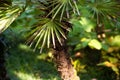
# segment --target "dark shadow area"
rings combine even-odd
[[[11,47],[13,48],[9,49],[9,53],[6,57],[6,65],[8,73],[9,76],[11,80],[58,80],[60,79],[58,74],[55,68],[55,67],[54,63],[50,60],[49,61],[47,60],[46,59],[47,54],[43,53],[44,54],[35,53],[28,47],[26,45],[20,44],[21,45],[16,45],[16,47]]]
[[[80,52],[81,54],[79,56],[75,57],[75,59],[80,61],[80,66],[85,65],[85,67],[80,69],[82,70],[78,73],[81,79],[82,80],[117,80],[116,77],[117,76],[113,70],[112,71],[111,67],[101,66],[96,65],[102,61],[102,51],[100,50],[92,49],[88,47],[87,47],[83,49],[82,48]],[[85,71],[82,71],[83,70]]]
[[[10,80],[7,75],[7,72],[5,66],[5,52],[6,54],[5,46],[6,48],[4,41],[4,40],[1,36],[0,39],[0,80]]]

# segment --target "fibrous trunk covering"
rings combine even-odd
[[[80,80],[78,76],[77,77],[77,72],[76,71],[72,65],[71,60],[66,50],[64,49],[60,50],[57,51],[56,49],[54,52],[54,60],[57,66],[57,69],[60,74],[60,75],[62,79],[63,80]]]

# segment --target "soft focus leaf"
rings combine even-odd
[[[109,44],[115,46],[120,46],[120,35],[115,35],[117,36],[111,37],[110,42]]]
[[[103,47],[102,46],[101,44],[98,40],[94,39],[92,40],[87,44],[92,48],[94,48],[99,50]]]
[[[118,59],[113,57],[110,57],[108,58],[111,63],[117,63],[118,61]]]
[[[84,17],[83,16],[79,22],[81,23],[81,24],[83,28],[86,32],[91,32],[91,31],[94,27],[95,25],[90,21],[91,20]]]
[[[113,66],[112,69],[118,76],[119,74],[119,69],[115,66]]]

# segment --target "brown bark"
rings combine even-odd
[[[54,53],[54,60],[56,64],[58,72],[59,72],[62,80],[80,80],[78,76],[77,77],[77,72],[76,71],[72,65],[71,60],[69,55],[65,49],[61,49],[63,50],[55,50]]]

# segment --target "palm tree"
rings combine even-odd
[[[40,52],[42,52],[43,48],[52,48],[53,53],[54,57],[54,61],[55,61],[57,65],[57,69],[60,73],[62,80],[79,80],[79,77],[77,75],[75,70],[72,65],[71,60],[67,52],[67,48],[66,41],[67,37],[66,37],[68,29],[66,28],[70,27],[70,26],[66,24],[70,24],[67,22],[67,18],[69,18],[70,14],[69,10],[71,9],[74,11],[72,12],[77,12],[79,15],[79,12],[77,6],[76,1],[68,0],[69,1],[63,0],[52,0],[54,1],[48,0],[37,0],[40,2],[36,2],[40,4],[39,6],[37,5],[38,8],[45,13],[41,17],[40,15],[39,23],[37,23],[37,26],[33,27],[35,28],[31,30],[29,40],[28,38],[27,44],[31,46],[34,45],[35,45],[34,48],[35,51],[37,48],[40,48]],[[1,30],[0,32],[2,32],[16,19],[18,15],[26,9],[27,5],[30,5],[32,3],[36,3],[35,1],[29,0],[28,1],[28,3],[27,0],[26,1],[25,7],[23,3],[22,7],[17,3],[12,4],[14,5],[10,5],[2,1],[2,4],[3,2],[5,6],[1,6],[0,13],[0,25],[1,23],[0,30]],[[20,6],[17,6],[18,5]]]
[[[0,7],[0,32],[3,32],[15,19],[18,15],[26,9],[28,5],[35,4],[36,4],[38,9],[44,14],[40,15],[36,15],[39,22],[35,24],[38,24],[32,28],[29,34],[29,39],[27,40],[27,44],[30,46],[34,46],[34,50],[39,49],[40,49],[40,54],[44,48],[46,48],[51,49],[54,59],[55,64],[56,62],[58,73],[59,71],[62,80],[79,80],[79,78],[76,71],[73,67],[69,54],[68,55],[67,36],[68,32],[69,32],[72,25],[69,22],[72,16],[70,15],[74,15],[78,17],[83,16],[80,13],[81,6],[86,8],[91,15],[89,17],[96,19],[97,28],[100,24],[104,24],[103,18],[104,19],[111,21],[112,21],[113,17],[118,16],[117,14],[119,13],[116,11],[120,9],[117,2],[114,0],[86,0],[82,1],[78,0],[35,0],[37,1],[31,0],[26,0],[26,2],[23,2],[23,5],[17,6],[14,4],[13,6],[2,1],[4,1],[5,0],[0,0],[5,4],[1,6]],[[98,29],[97,31],[99,31]]]
[[[40,4],[44,6],[40,7],[42,6],[38,7],[41,8],[39,9],[45,12],[44,17],[40,17],[40,22],[39,20],[38,26],[36,26],[30,36],[31,36],[27,41],[30,46],[35,45],[34,49],[35,51],[37,47],[38,48],[40,49],[40,52],[42,52],[42,49],[46,47],[47,48],[52,48],[52,52],[54,57],[54,60],[57,65],[57,69],[59,72],[61,76],[62,80],[79,80],[79,77],[77,75],[75,70],[72,65],[71,60],[67,51],[67,47],[66,42],[67,37],[66,36],[68,32],[70,27],[70,23],[68,22],[70,15],[71,11],[76,14],[79,15],[80,15],[77,5],[77,2],[72,0],[43,0],[45,1],[40,1]]]

